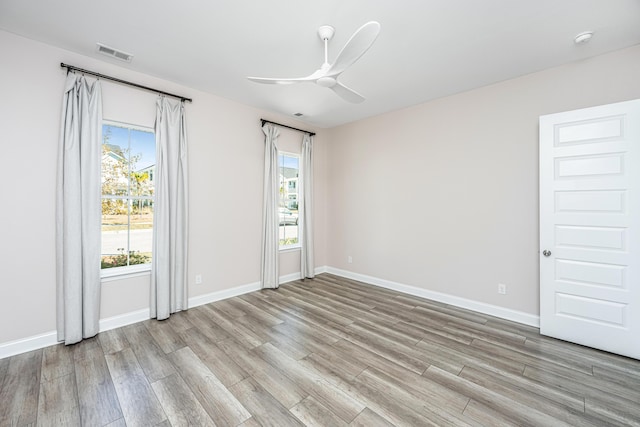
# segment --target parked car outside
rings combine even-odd
[[[298,215],[293,213],[292,211],[284,207],[280,207],[279,210],[279,224],[282,225],[298,225]]]

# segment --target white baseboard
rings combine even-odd
[[[328,266],[322,266],[320,267],[316,267],[314,270],[314,272],[316,275],[328,272]]]
[[[327,266],[315,268],[315,274],[328,273],[369,284],[436,301],[536,327],[539,327],[539,316],[450,295],[356,273]],[[56,331],[46,333],[0,344],[0,359],[22,353],[58,344]],[[252,283],[189,298],[188,303],[189,307],[194,307],[256,291],[261,289],[260,282]],[[150,310],[148,308],[107,318],[100,320],[100,332],[102,332],[146,320],[150,318]],[[300,273],[293,273],[280,277],[280,283],[286,283],[300,279]]]
[[[27,352],[58,344],[61,344],[57,339],[57,331],[53,331],[46,333],[0,344],[0,359]],[[99,332],[102,332],[142,321],[150,318],[150,311],[148,308],[99,320]]]
[[[22,353],[43,348],[53,345],[59,344],[56,330],[48,333],[25,338],[0,344],[0,359]],[[150,308],[139,310],[99,320],[99,332],[102,332],[150,319]],[[189,299],[189,307],[193,307],[228,298],[261,289],[260,288],[260,282],[211,293],[195,297]]]
[[[489,315],[512,321],[535,327],[539,327],[539,316],[490,304],[485,303],[447,294],[416,287],[353,272],[330,267],[326,267],[325,271],[334,275],[362,282],[368,284],[396,291],[415,296],[440,302]]]
[[[279,284],[282,284],[298,280],[302,279],[301,278],[301,274],[302,273],[298,272],[297,273],[293,273],[279,277]]]
[[[146,320],[150,318],[150,310],[151,309],[147,308],[127,313],[99,320],[99,332],[102,332],[117,328],[135,323]]]
[[[237,296],[259,290],[261,289],[260,281],[248,284],[239,286],[194,297],[189,298],[189,308],[214,302]],[[302,277],[299,271],[291,274],[284,275],[279,277],[279,284],[282,284],[298,280]],[[326,272],[327,267],[325,266],[315,268],[314,273],[319,274]]]
[[[25,338],[7,342],[0,344],[0,359],[46,347],[57,344],[57,331],[50,332]]]
[[[189,298],[188,305],[190,308],[233,297],[259,290],[261,289],[260,282],[255,282],[249,284],[237,286],[232,288],[205,294]]]
[[[46,333],[37,335],[3,343],[0,343],[0,359],[58,344],[57,335],[57,331],[53,331]],[[194,307],[256,291],[261,289],[260,282],[252,283],[189,298],[188,303],[188,307]],[[146,320],[150,318],[150,310],[147,308],[99,320],[99,331],[102,332]],[[280,283],[286,283],[300,279],[300,272],[289,274],[280,277]],[[315,268],[315,274],[326,272],[327,267],[323,267]]]

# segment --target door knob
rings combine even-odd
[[[551,251],[547,250],[545,250],[542,252],[545,257],[549,257],[551,255]]]

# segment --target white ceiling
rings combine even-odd
[[[331,127],[533,72],[627,47],[640,43],[640,1],[636,0],[334,0],[311,1],[297,0],[121,0],[99,1],[77,0],[0,0],[0,28],[24,36],[175,82],[249,105],[287,115],[300,112],[305,115],[298,120],[320,127]],[[382,27],[379,37],[370,50],[353,66],[342,74],[340,80],[368,98],[363,104],[349,104],[327,89],[311,84],[281,86],[250,83],[244,76],[299,77],[313,73],[323,62],[323,44],[317,35],[317,28],[324,24],[335,26],[336,33],[329,47],[330,63],[355,30],[370,19],[378,21]],[[117,62],[96,53],[96,41],[135,55],[131,64]],[[574,45],[574,35],[587,30],[596,31],[593,39],[585,45]]]

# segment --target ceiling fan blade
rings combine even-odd
[[[319,69],[310,75],[304,77],[298,78],[273,78],[251,77],[247,77],[248,80],[259,83],[268,84],[273,84],[284,85],[296,83],[307,82],[315,82],[319,78],[325,75],[326,70]]]
[[[376,39],[380,31],[380,24],[375,21],[370,21],[357,30],[348,41],[338,55],[326,74],[330,76],[335,76],[341,73],[363,55],[371,46]]]
[[[269,84],[273,84],[284,85],[302,82],[307,80],[303,79],[289,78],[269,78],[251,77],[247,77],[248,80],[258,83]]]
[[[336,84],[330,87],[335,93],[345,100],[351,103],[362,103],[365,99],[363,96],[351,89],[345,86],[339,82],[336,82]]]

